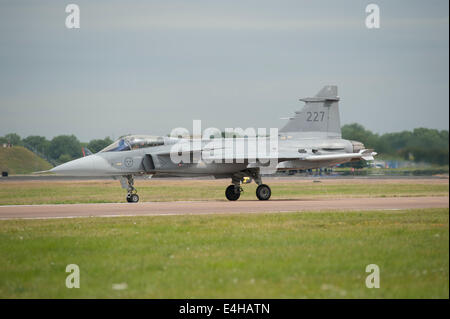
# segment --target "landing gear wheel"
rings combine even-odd
[[[256,195],[259,200],[267,200],[270,198],[271,194],[271,190],[269,186],[265,184],[262,184],[258,186],[256,190]]]
[[[131,203],[137,203],[139,200],[139,196],[136,194],[128,194],[127,197],[127,201]]]
[[[227,199],[231,201],[236,201],[240,196],[240,191],[238,188],[236,191],[236,187],[233,185],[231,185],[227,187],[225,193]]]

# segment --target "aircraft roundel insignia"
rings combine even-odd
[[[131,167],[133,164],[133,159],[129,157],[128,157],[124,159],[124,165],[127,167]]]

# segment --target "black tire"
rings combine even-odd
[[[139,196],[136,194],[131,194],[129,197],[129,202],[132,203],[137,203],[139,200]]]
[[[130,198],[131,194],[127,194],[126,200],[128,201],[126,202],[131,202]]]
[[[256,195],[259,200],[268,200],[271,196],[271,190],[269,186],[264,184],[262,184],[258,186],[256,190]]]
[[[233,185],[231,185],[227,187],[225,193],[227,199],[231,201],[236,201],[240,196],[240,191],[235,192],[235,186]]]

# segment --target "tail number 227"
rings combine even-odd
[[[321,122],[323,121],[325,112],[323,111],[319,111],[321,112],[307,112],[307,121],[310,122]]]

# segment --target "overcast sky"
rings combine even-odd
[[[43,135],[49,138],[62,134],[74,134],[82,141],[109,136],[113,138],[129,133],[150,134],[166,134],[176,127],[192,128],[192,119],[201,119],[204,127],[281,127],[285,122],[279,118],[290,116],[303,105],[297,98],[315,95],[324,85],[335,84],[339,86],[341,120],[342,124],[357,122],[378,133],[408,130],[418,127],[449,129],[449,9],[447,0],[423,1],[229,1],[172,1],[168,0],[152,1],[22,1],[0,1],[0,136],[14,131],[22,136]],[[381,29],[365,28],[365,6],[371,2],[378,4],[381,12]],[[66,29],[65,6],[70,3],[78,4],[81,11],[81,29]]]

